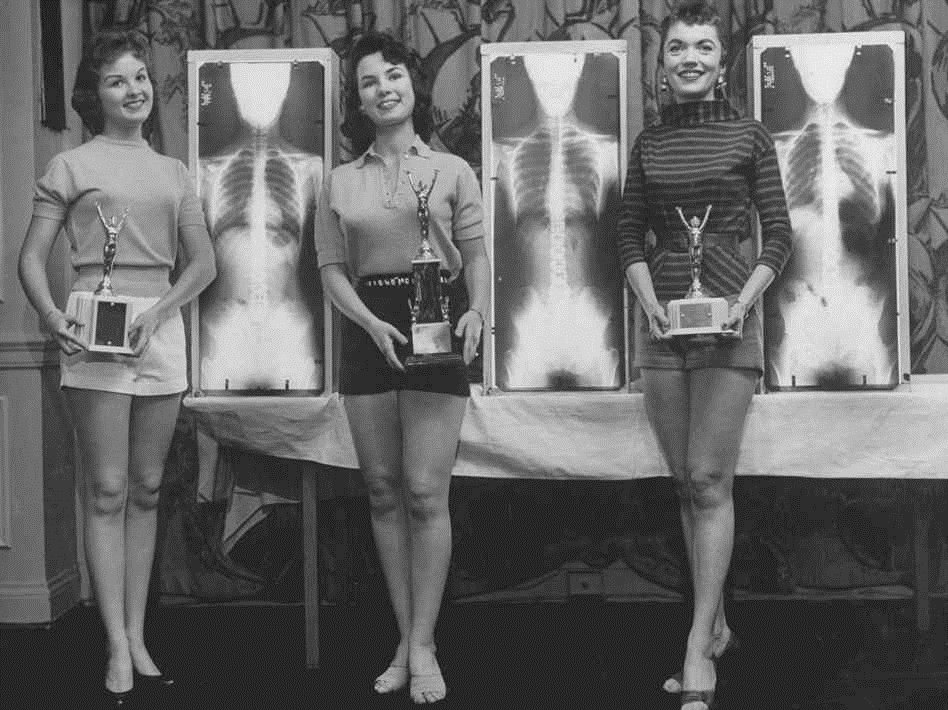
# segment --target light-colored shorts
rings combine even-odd
[[[145,350],[139,357],[117,354],[82,351],[74,355],[61,354],[61,386],[82,389],[91,389],[138,396],[170,395],[182,392],[187,389],[187,369],[185,335],[182,316],[179,311],[161,323],[151,337]],[[133,317],[159,301],[158,297],[130,297]],[[77,300],[82,292],[74,291],[70,295],[66,313],[75,313]]]
[[[635,312],[634,366],[642,368],[689,370],[708,368],[745,368],[755,370],[761,376],[763,369],[762,325],[759,304],[755,304],[743,322],[741,339],[717,339],[710,341],[699,339],[678,338],[654,341],[649,338],[648,321],[641,306],[637,304]],[[732,295],[728,300],[731,304],[737,297]]]

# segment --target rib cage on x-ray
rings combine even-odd
[[[766,330],[767,382],[770,387],[825,387],[894,386],[898,381],[898,353],[895,293],[894,223],[889,173],[895,162],[892,130],[866,125],[880,118],[855,115],[845,98],[858,88],[863,71],[878,72],[878,65],[853,65],[853,46],[764,50],[762,58],[774,84],[763,92],[763,120],[774,133],[794,236],[794,251],[790,263],[771,289]],[[783,108],[799,103],[795,126],[788,126]],[[891,101],[880,98],[875,113],[892,113]],[[794,102],[793,92],[804,92]]]
[[[540,86],[535,75],[530,77],[537,98],[533,120],[520,123],[523,136],[506,136],[495,128],[493,142],[496,170],[497,205],[494,217],[494,268],[501,273],[495,310],[498,333],[497,382],[502,389],[610,389],[622,385],[621,337],[617,337],[616,318],[621,322],[622,296],[604,265],[609,255],[608,240],[603,238],[603,213],[608,199],[616,194],[618,179],[618,136],[597,130],[579,119],[569,100],[542,95],[553,88]],[[555,87],[571,99],[576,91],[576,83]],[[493,71],[502,71],[512,60],[495,60]],[[576,62],[574,55],[562,55],[561,62]]]
[[[260,81],[252,82],[256,97],[247,101],[264,100],[263,108],[252,115],[244,115],[232,141],[222,149],[200,159],[201,194],[214,243],[219,276],[201,298],[201,387],[205,390],[263,391],[318,390],[323,387],[322,344],[316,321],[319,317],[318,287],[307,289],[306,280],[316,280],[316,264],[301,264],[306,238],[312,228],[316,192],[321,184],[323,166],[322,157],[302,150],[281,136],[278,118],[289,85]],[[255,65],[248,71],[264,71],[268,68]],[[241,96],[236,97],[239,110]]]

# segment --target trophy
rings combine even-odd
[[[417,214],[420,226],[421,242],[418,252],[412,260],[412,296],[409,300],[411,324],[411,343],[412,353],[405,358],[405,369],[418,369],[445,364],[463,364],[463,358],[459,353],[453,352],[449,316],[449,298],[442,294],[440,260],[433,250],[428,240],[430,216],[428,200],[438,176],[438,171],[434,170],[430,185],[416,181],[410,172],[406,171],[409,182],[418,202]]]
[[[714,335],[739,336],[741,331],[721,328],[728,315],[729,307],[726,298],[705,296],[700,279],[703,259],[703,244],[702,235],[712,207],[708,204],[702,221],[695,215],[691,217],[690,221],[686,219],[681,208],[676,206],[677,212],[687,231],[691,273],[691,284],[684,298],[671,300],[668,304],[667,313],[671,324],[667,334],[674,336],[701,336]]]
[[[125,224],[128,213],[127,207],[119,218],[113,215],[108,218],[104,216],[101,206],[97,201],[96,207],[100,221],[106,233],[106,237],[103,249],[103,278],[91,296],[81,295],[77,300],[77,311],[75,316],[83,325],[88,350],[94,352],[132,354],[128,331],[133,317],[131,299],[114,294],[111,279],[117,248],[118,236]]]

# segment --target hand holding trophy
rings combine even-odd
[[[687,231],[691,272],[691,284],[684,298],[669,301],[667,311],[671,326],[666,334],[672,336],[717,336],[740,337],[740,330],[725,329],[721,326],[728,319],[729,307],[726,298],[705,296],[700,279],[703,261],[703,233],[712,208],[709,204],[701,221],[695,214],[687,221],[681,208],[676,206],[677,212]]]
[[[131,300],[114,293],[111,280],[117,249],[118,236],[125,224],[128,214],[127,207],[119,218],[114,215],[106,218],[99,203],[95,203],[98,215],[106,234],[103,249],[103,277],[92,295],[80,297],[76,302],[76,319],[82,323],[83,334],[89,351],[132,355],[134,352],[129,341],[129,327],[133,317]]]
[[[408,180],[418,201],[418,217],[420,226],[421,242],[418,252],[412,260],[412,279],[413,295],[409,303],[411,318],[411,341],[412,353],[405,358],[405,369],[414,369],[430,367],[437,365],[463,363],[462,355],[453,351],[449,318],[450,305],[448,296],[443,295],[440,270],[440,260],[434,252],[428,239],[430,218],[429,209],[429,197],[437,179],[439,171],[435,170],[430,184],[426,185],[408,172]]]

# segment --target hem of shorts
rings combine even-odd
[[[128,386],[111,383],[104,384],[101,380],[86,380],[82,378],[70,378],[62,377],[60,383],[60,388],[67,388],[89,390],[95,390],[133,396],[164,396],[183,393],[188,389],[187,383],[159,383],[148,385],[136,385]]]
[[[657,364],[642,363],[634,360],[632,366],[639,369],[658,369],[688,371],[713,368],[720,369],[729,369],[752,370],[756,371],[760,377],[764,374],[764,370],[762,366],[755,364],[751,364],[729,363],[725,364],[703,363],[694,366],[684,367],[677,364],[663,363]]]

